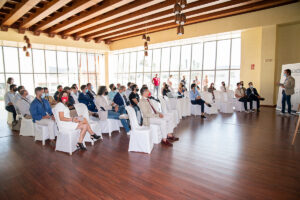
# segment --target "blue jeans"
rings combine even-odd
[[[119,120],[119,116],[122,114],[123,114],[125,113],[120,113],[120,109],[118,112],[116,112],[112,110],[108,110],[108,119],[115,119]],[[120,120],[126,132],[129,132],[130,130],[128,122],[126,119],[122,119]]]
[[[159,86],[154,86],[154,95],[156,92],[156,97],[158,97],[159,93]]]
[[[291,95],[286,95],[285,91],[282,91],[282,111],[280,112],[285,113],[285,104],[286,106],[285,102],[287,102],[288,108],[288,113],[291,113]]]

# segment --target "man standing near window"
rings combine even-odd
[[[158,98],[159,91],[160,81],[160,77],[159,79],[158,74],[156,74],[154,78],[153,77],[152,82],[154,86],[154,94],[155,92]]]

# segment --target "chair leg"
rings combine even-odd
[[[43,138],[42,143],[42,145],[45,146],[45,140]]]

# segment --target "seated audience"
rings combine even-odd
[[[182,87],[185,88],[186,86],[186,82],[185,75],[183,75],[183,77],[181,81],[179,82],[182,83]]]
[[[211,83],[211,84],[207,91],[210,93],[212,93],[213,99],[214,101],[215,99],[214,91],[216,90],[214,87],[214,83]]]
[[[168,85],[166,83],[163,88],[162,93],[163,96],[167,96],[168,93],[171,92]]]
[[[87,83],[87,85],[86,85],[88,90],[87,94],[89,95],[91,99],[94,99],[96,95],[97,94],[93,91],[93,87],[91,83]]]
[[[225,92],[229,91],[228,90],[228,89],[224,81],[222,81],[221,84],[220,91]]]
[[[241,87],[243,90],[246,95],[246,88],[244,86],[244,82],[242,81],[240,81]]]
[[[10,87],[13,83],[14,85],[14,79],[11,77],[10,77],[7,79],[5,92],[9,92],[10,91]]]
[[[20,114],[20,111],[16,105],[17,101],[18,103],[18,100],[22,99],[21,98],[20,90],[21,91],[25,89],[24,86],[18,86],[17,89],[17,93],[16,91],[15,96],[13,100],[13,104],[16,110],[17,114]]]
[[[13,115],[13,125],[17,123],[16,118],[17,115],[16,110],[14,106],[14,102],[15,94],[17,90],[17,89],[16,85],[12,84],[10,85],[10,89],[7,93],[6,91],[4,98],[5,102],[5,108],[7,111],[12,113]]]
[[[197,104],[201,106],[201,118],[206,118],[204,114],[204,107],[205,103],[208,107],[211,107],[211,105],[203,100],[201,98],[200,94],[196,88],[196,84],[192,84],[191,87],[190,95],[190,99],[192,104]]]
[[[250,108],[253,112],[253,101],[256,101],[257,103],[257,112],[260,112],[260,100],[264,100],[264,98],[261,98],[256,89],[256,88],[253,87],[253,83],[251,82],[248,83],[249,87],[246,91],[246,93],[248,97],[248,101],[250,101]]]
[[[43,93],[42,98],[46,99],[49,103],[51,106],[56,105],[57,102],[55,101],[53,97],[49,95],[49,91],[47,87],[42,88],[44,89],[44,95]]]
[[[129,102],[125,94],[125,88],[126,90],[125,86],[121,86],[118,92],[115,96],[113,100],[113,102],[119,106],[119,107],[124,106],[124,107],[130,104],[129,103]]]
[[[117,86],[117,90],[118,92],[121,86],[120,82],[119,84],[118,82],[117,84],[116,88]]]
[[[27,89],[26,91],[25,89],[20,91],[21,98],[16,102],[16,106],[20,112],[23,117],[27,119],[32,119],[32,117],[30,111],[30,106],[31,102],[30,99],[27,98],[28,94]]]
[[[96,140],[100,138],[91,128],[88,122],[85,118],[81,117],[71,117],[70,115],[70,111],[68,107],[69,103],[69,98],[70,94],[67,93],[69,92],[63,91],[59,94],[58,102],[59,102],[55,107],[59,115],[59,119],[62,126],[64,130],[68,131],[68,130],[72,131],[73,130],[80,129],[80,135],[79,140],[77,144],[77,148],[82,150],[86,150],[86,149],[82,143],[86,133],[87,131],[91,135],[91,139],[96,139]]]
[[[68,100],[67,105],[70,110],[74,110],[75,108],[74,107],[75,101],[71,94],[71,88],[69,87],[64,87],[64,89],[62,89],[68,93]]]
[[[181,81],[179,84],[178,93],[177,91],[178,97],[179,98],[183,98],[184,96],[185,88],[183,83]]]
[[[127,99],[129,99],[129,95],[130,95],[132,91],[131,88],[132,83],[130,82],[127,83],[127,88],[125,92],[125,95]]]
[[[100,120],[115,119],[120,119],[123,126],[127,134],[129,134],[130,130],[128,120],[127,122],[128,116],[124,113],[126,113],[125,107],[123,106],[119,107],[118,105],[113,102],[110,104],[107,98],[108,92],[106,86],[100,86],[98,92],[98,94],[95,100],[96,105],[98,110],[98,115]]]
[[[36,87],[35,90],[36,97],[32,102],[30,106],[30,113],[32,117],[34,123],[36,123],[40,125],[45,125],[48,127],[49,137],[51,142],[49,143],[52,145],[56,144],[55,143],[54,138],[55,140],[55,133],[56,125],[55,121],[50,105],[48,101],[42,98],[43,90],[44,89],[40,87]]]
[[[81,91],[82,91],[79,95],[79,96],[78,100],[80,104],[81,103],[85,104],[90,112],[97,113],[98,111],[93,100],[90,96],[91,95],[88,95],[89,90],[88,90],[86,85],[82,85],[81,87]]]
[[[57,87],[57,91],[54,93],[53,98],[56,100],[54,101],[58,101],[58,96],[59,94],[63,89],[62,85],[58,85]]]
[[[134,109],[136,113],[138,121],[139,124],[142,125],[142,118],[141,114],[140,109],[138,106],[138,105],[140,98],[138,94],[139,89],[138,88],[136,84],[133,84],[131,87],[131,91],[132,91],[130,95],[129,96],[130,103]]]
[[[78,99],[79,97],[80,92],[79,92],[77,87],[75,83],[75,85],[73,84],[72,88],[71,86],[71,91],[70,95],[71,95],[73,99],[75,104],[79,103]]]
[[[249,112],[247,106],[248,98],[242,87],[241,83],[239,83],[241,82],[237,83],[237,87],[235,91],[235,96],[238,100],[239,101],[244,103],[244,108],[246,113],[248,113]]]
[[[111,84],[109,85],[110,91],[108,94],[108,99],[111,101],[113,101],[114,98],[117,93],[117,89],[114,84]]]
[[[173,144],[169,141],[175,141],[180,140],[171,134],[173,133],[168,132],[168,125],[173,118],[169,116],[165,116],[161,113],[155,110],[148,97],[149,95],[149,91],[147,87],[142,87],[141,90],[141,94],[142,96],[140,101],[138,104],[143,116],[143,125],[146,126],[150,126],[150,124],[156,124],[160,126],[160,128],[162,135],[162,139],[161,143],[168,146],[173,146]]]

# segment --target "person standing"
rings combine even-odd
[[[292,115],[291,114],[291,94],[292,96],[295,92],[294,91],[295,84],[295,80],[291,75],[291,71],[290,69],[286,69],[285,71],[284,69],[284,75],[286,78],[283,84],[280,83],[279,85],[283,88],[282,93],[282,107],[281,114],[285,114],[285,108],[287,102],[288,108],[288,114]]]
[[[155,76],[152,80],[152,82],[154,86],[154,94],[155,92],[158,98],[159,91],[160,81],[160,77],[159,79],[158,74],[155,74]]]

